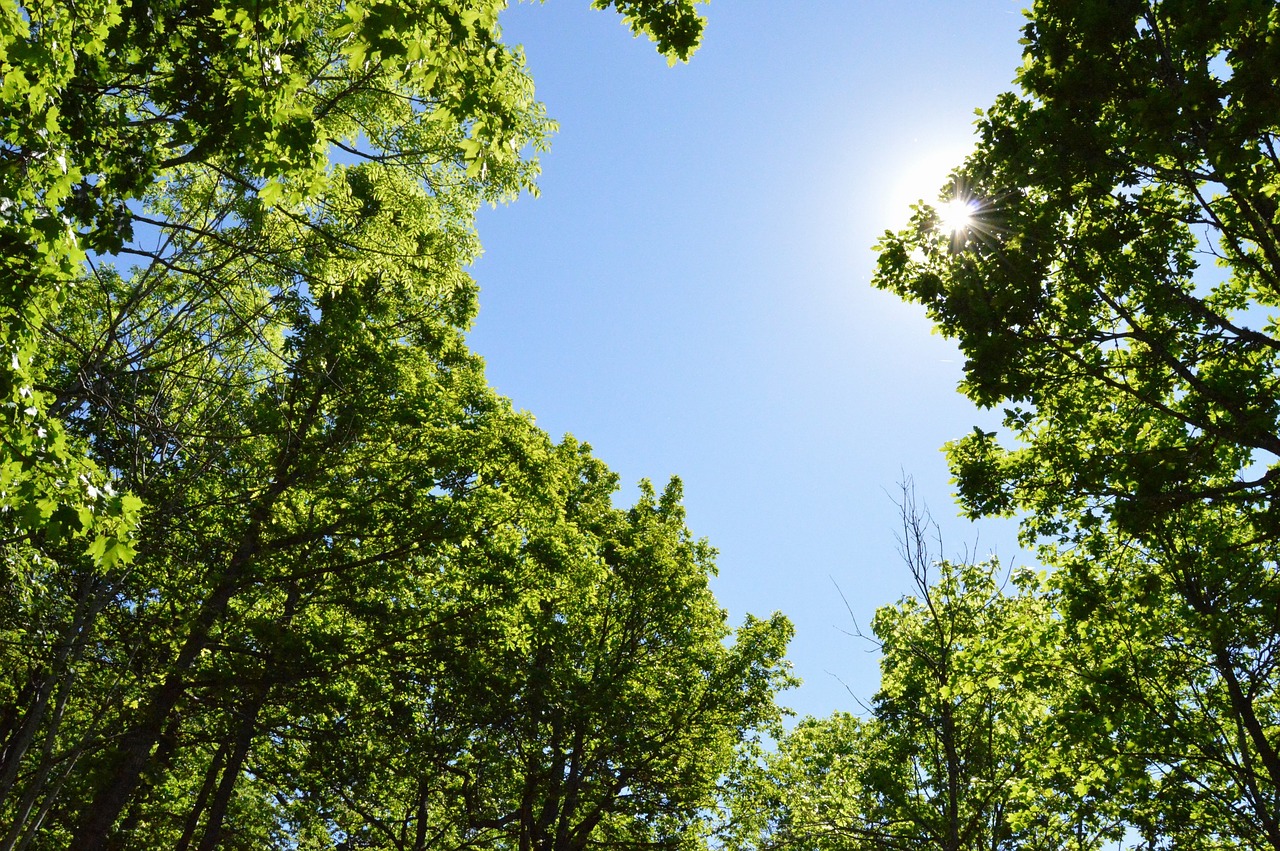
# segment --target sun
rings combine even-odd
[[[958,197],[941,204],[937,209],[939,220],[939,230],[950,235],[959,235],[970,229],[974,221],[974,216],[977,211],[977,204],[971,200]]]

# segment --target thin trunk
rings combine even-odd
[[[66,758],[66,765],[50,791],[46,795],[36,816],[27,826],[25,832],[15,847],[13,851],[26,851],[36,838],[45,818],[58,800],[58,792],[65,781],[73,773],[75,766],[85,749],[87,738]]]
[[[173,851],[187,851],[194,837],[202,815],[227,757],[227,746],[224,741],[219,747],[211,760],[200,790],[187,817],[181,836]]]
[[[1273,801],[1267,801],[1267,793],[1270,789],[1274,800],[1274,790],[1280,788],[1280,761],[1255,713],[1252,700],[1244,693],[1226,650],[1215,643],[1214,652],[1216,666],[1227,684],[1232,707],[1243,732],[1239,746],[1241,751],[1244,779],[1250,798],[1254,803],[1254,814],[1261,824],[1273,848],[1280,851],[1280,821],[1272,810]],[[1255,747],[1270,780],[1261,790],[1256,781],[1252,758],[1249,752],[1250,743]]]
[[[210,851],[217,847],[221,835],[223,822],[236,785],[240,778],[242,768],[257,730],[257,720],[265,699],[265,695],[255,700],[251,707],[246,710],[236,737],[233,750],[222,773],[221,780],[209,810],[204,832],[198,851]]]
[[[258,730],[258,720],[272,687],[272,673],[278,661],[276,652],[269,650],[263,662],[263,682],[255,690],[243,713],[232,751],[222,771],[222,777],[206,818],[204,833],[197,851],[210,851],[218,845],[227,811],[236,785],[240,779],[243,766]],[[282,629],[287,632],[292,623],[300,593],[298,583],[292,583],[289,588],[280,622]]]
[[[40,765],[27,785],[17,809],[13,823],[0,844],[0,851],[11,851],[21,835],[23,828],[45,785],[54,766],[53,753],[62,718],[64,714],[70,690],[70,682],[64,679],[42,749]],[[46,805],[37,819],[36,828],[56,799],[56,794],[47,794]]]
[[[552,649],[549,644],[542,644],[536,649],[529,676],[528,716],[534,740],[529,742],[529,755],[525,761],[525,775],[519,810],[519,851],[545,851],[545,835],[549,822],[548,806],[555,790],[548,789],[548,798],[535,818],[535,808],[539,784],[543,777],[542,762],[543,752],[535,745],[547,713],[545,687],[550,676],[549,671]],[[551,759],[561,766],[560,734],[559,721],[552,721]],[[544,616],[550,617],[551,609],[549,601],[542,601],[541,610]],[[552,785],[556,783],[555,777],[548,777]],[[554,766],[550,773],[555,774]]]
[[[418,798],[416,810],[416,827],[413,851],[426,851],[427,846],[426,842],[429,812],[428,808],[429,796],[429,790],[425,782],[420,780]]]
[[[956,735],[954,715],[949,697],[942,706],[942,737],[946,763],[947,783],[946,845],[947,851],[959,851],[959,782],[960,768],[955,739]]]
[[[1280,819],[1274,811],[1275,790],[1280,788],[1280,757],[1257,716],[1252,698],[1245,694],[1227,645],[1214,624],[1220,615],[1205,595],[1195,574],[1183,566],[1178,584],[1180,592],[1195,612],[1204,618],[1209,625],[1209,641],[1213,656],[1213,667],[1226,684],[1232,713],[1238,729],[1238,748],[1240,752],[1241,768],[1238,778],[1245,798],[1253,803],[1253,814],[1261,825],[1272,848],[1280,851]],[[1260,789],[1252,751],[1256,751],[1267,778]]]
[[[102,784],[69,848],[73,851],[101,851],[117,819],[134,792],[145,769],[151,761],[152,752],[173,710],[187,689],[186,675],[207,643],[211,628],[221,617],[232,595],[233,583],[239,576],[244,564],[235,564],[203,607],[185,642],[174,667],[154,692],[141,721],[121,737],[116,760],[107,780]]]
[[[11,793],[23,759],[34,741],[48,709],[48,703],[53,693],[72,676],[71,665],[83,650],[87,629],[105,604],[108,596],[105,592],[93,593],[94,578],[87,574],[81,582],[74,618],[64,641],[57,645],[57,651],[47,670],[36,686],[29,707],[17,729],[5,744],[0,756],[0,803]]]
[[[583,778],[582,773],[582,752],[585,745],[585,738],[582,725],[578,725],[574,733],[570,754],[569,776],[559,814],[554,845],[555,851],[566,851],[570,846],[569,842],[572,834],[572,820],[578,810]]]

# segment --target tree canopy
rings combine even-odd
[[[978,120],[980,143],[946,189],[972,210],[969,223],[944,233],[932,205],[918,207],[911,229],[883,239],[876,284],[924,305],[942,332],[956,339],[966,358],[963,391],[979,404],[1005,412],[1002,432],[977,430],[947,447],[962,505],[973,516],[1018,513],[1063,595],[1064,647],[1078,673],[1065,707],[1080,745],[1105,758],[1112,776],[1128,778],[1129,816],[1148,845],[1280,847],[1277,664],[1277,466],[1280,405],[1276,380],[1280,342],[1274,314],[1280,277],[1277,134],[1280,13],[1272,2],[1043,2],[1031,9],[1019,92],[1004,95]]]
[[[1056,612],[1057,595],[1043,574],[1024,568],[1010,571],[994,559],[979,564],[935,559],[937,526],[917,509],[910,486],[905,486],[900,543],[915,592],[877,610],[867,637],[880,652],[881,684],[860,718],[847,712],[801,722],[767,755],[746,754],[725,797],[719,826],[725,847],[746,851],[912,849],[947,851],[1000,851],[1026,848],[1059,851],[1092,851],[1124,835],[1114,779],[1095,760],[1067,758],[1069,726],[1059,710],[1066,692],[1063,622]]]
[[[260,2],[137,3],[116,1],[12,3],[0,16],[0,121],[4,139],[0,152],[0,231],[5,275],[0,289],[5,355],[0,361],[0,387],[8,417],[0,462],[0,490],[16,534],[39,530],[96,537],[94,556],[111,560],[128,557],[127,531],[135,520],[132,502],[97,504],[106,476],[69,444],[41,379],[48,365],[41,328],[59,314],[84,262],[112,254],[165,264],[178,241],[210,247],[199,235],[218,233],[220,245],[243,230],[223,226],[251,212],[227,207],[237,195],[243,205],[303,209],[326,194],[335,154],[384,163],[417,182],[465,222],[480,198],[494,200],[531,187],[537,163],[524,154],[542,147],[552,126],[535,100],[519,52],[503,43],[496,19],[506,0],[348,3]],[[695,51],[703,27],[692,0],[596,2],[598,8],[616,7],[636,33],[648,35],[673,62]],[[203,219],[200,210],[181,206],[166,189],[200,179],[221,213]]]
[[[1280,10],[1272,0],[1037,0],[1028,14],[1018,87],[979,115],[977,149],[903,231],[882,238],[875,284],[921,305],[966,356],[963,393],[1005,419],[947,445],[961,507],[970,516],[1016,515],[1044,570],[941,557],[908,499],[901,540],[914,590],[873,618],[883,680],[863,710],[783,727],[776,694],[795,683],[784,657],[792,626],[779,613],[731,628],[709,589],[716,552],[687,528],[679,479],[618,506],[616,475],[572,436],[555,443],[494,390],[464,339],[479,299],[466,267],[477,257],[476,208],[536,190],[537,158],[554,128],[497,20],[506,0],[257,0],[10,2],[0,21],[0,849],[217,848],[582,851],[593,848],[1091,850],[1117,840],[1145,850],[1280,847],[1280,201]],[[597,0],[673,63],[690,58],[703,31],[695,0]]]
[[[476,287],[464,269],[476,255],[475,208],[529,190],[551,125],[535,99],[519,51],[503,43],[496,19],[505,2],[286,3],[6,3],[0,44],[4,277],[0,507],[7,528],[0,584],[0,848],[217,847],[456,849],[478,846],[567,851],[603,844],[670,845],[682,839],[738,746],[778,724],[774,693],[792,683],[783,655],[791,627],[780,615],[730,631],[707,586],[715,551],[686,530],[678,480],[624,510],[613,505],[617,477],[571,437],[557,445],[492,390],[462,336],[476,312]],[[702,29],[692,1],[639,0],[611,5],[673,61],[690,56]]]

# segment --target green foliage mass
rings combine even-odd
[[[792,628],[780,615],[730,631],[707,586],[715,552],[686,530],[678,480],[624,510],[613,505],[617,477],[571,437],[557,445],[492,390],[462,337],[476,311],[474,210],[530,189],[550,129],[516,49],[503,43],[496,19],[504,1],[212,3],[5,3],[0,38],[0,238],[3,242],[0,474],[0,848],[582,849],[615,844],[670,847],[695,842],[697,817],[739,745],[777,727],[776,691],[793,683],[783,656]],[[687,58],[701,31],[692,3],[639,0],[618,8],[669,57]]]
[[[1114,781],[1141,846],[1280,848],[1280,598],[1277,594],[1280,428],[1280,344],[1275,315],[1280,303],[1280,157],[1280,9],[1256,0],[1081,2],[1042,0],[1031,11],[1019,92],[1003,95],[978,120],[980,143],[946,188],[974,205],[975,221],[957,233],[941,233],[932,207],[919,206],[911,228],[882,240],[876,284],[924,305],[940,330],[957,341],[966,358],[963,390],[976,403],[1005,412],[1002,434],[977,430],[947,447],[962,505],[970,515],[1020,514],[1026,541],[1038,543],[1056,590],[1069,686],[1056,705],[1073,743],[1061,759],[1096,759]]]
[[[0,245],[4,274],[0,286],[0,397],[5,419],[0,451],[0,504],[15,535],[39,532],[98,541],[94,557],[127,560],[136,506],[97,502],[107,474],[85,460],[83,447],[68,444],[60,417],[48,415],[49,391],[40,387],[47,360],[42,329],[58,316],[85,260],[106,254],[131,253],[162,211],[144,206],[163,186],[190,179],[192,165],[270,207],[279,202],[302,203],[324,194],[335,150],[395,165],[466,208],[480,198],[495,200],[530,187],[537,165],[522,152],[542,147],[552,126],[536,102],[518,50],[503,43],[496,19],[507,0],[438,0],[338,3],[289,0],[142,3],[116,0],[6,2],[0,10]],[[647,34],[672,61],[690,57],[703,27],[692,0],[637,0],[617,4],[635,32]]]
[[[718,826],[722,846],[744,851],[914,849],[945,851],[1091,851],[1120,838],[1125,830],[1114,782],[1103,766],[1083,754],[1066,761],[1070,734],[1058,709],[1064,694],[1063,620],[1055,612],[1056,597],[1043,576],[1024,568],[1009,574],[994,560],[978,564],[934,560],[930,552],[930,523],[907,504],[901,541],[916,593],[876,610],[870,637],[881,652],[881,687],[864,709],[866,718],[842,712],[825,719],[805,719],[768,755],[746,754],[727,789]]]
[[[970,516],[1018,514],[1045,573],[931,558],[928,525],[906,504],[902,541],[916,591],[875,615],[883,678],[864,715],[805,720],[784,736],[774,694],[794,682],[783,656],[792,628],[780,615],[730,630],[707,585],[715,553],[686,529],[678,481],[615,507],[616,477],[572,437],[556,444],[494,392],[462,337],[476,310],[474,210],[530,190],[552,124],[537,103],[519,51],[500,39],[501,0],[8,3],[0,23],[0,851],[52,848],[496,849],[566,851],[603,847],[790,849],[1095,849],[1122,840],[1140,849],[1280,849],[1280,383],[1280,10],[1268,0],[1041,0],[1030,10],[1019,87],[979,116],[979,147],[945,187],[975,210],[969,224],[947,233],[931,205],[881,242],[876,284],[920,304],[966,355],[964,393],[1005,416],[1002,432],[977,430],[947,447],[962,506]],[[694,0],[598,0],[674,62],[689,58],[702,31]]]

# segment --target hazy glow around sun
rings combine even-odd
[[[891,175],[882,215],[886,224],[895,229],[906,226],[912,213],[912,205],[922,201],[936,205],[939,192],[948,183],[948,174],[963,162],[973,148],[973,140],[961,137],[951,139],[936,139],[927,145],[906,147],[895,152],[886,164],[886,171]]]

